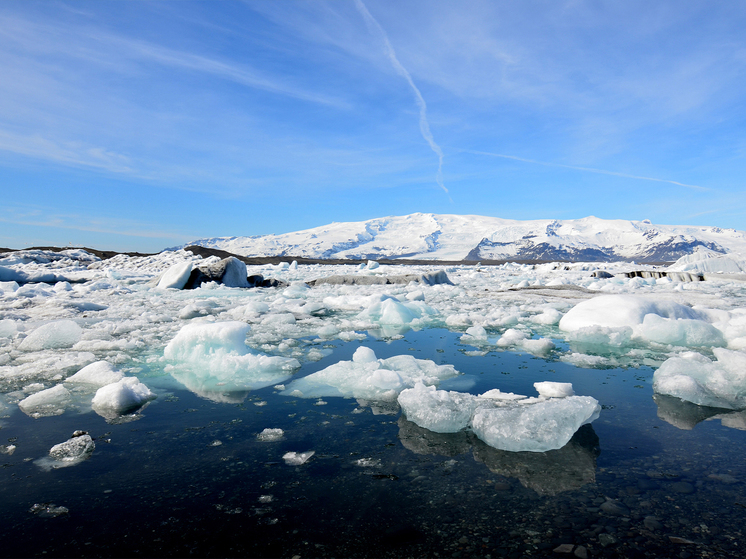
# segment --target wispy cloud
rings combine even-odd
[[[686,184],[673,180],[642,176],[606,170],[548,162],[534,160],[511,155],[501,154],[470,150],[460,150],[465,152],[474,154],[507,159],[538,165],[563,168],[586,172],[609,175],[638,180],[642,180],[673,184],[673,185],[680,186],[700,191],[712,191],[713,189],[697,185]]]
[[[161,229],[148,223],[128,219],[94,218],[85,215],[60,213],[48,208],[36,207],[16,207],[12,208],[5,208],[0,218],[0,222],[9,224],[62,229],[93,233],[152,239],[162,239],[174,241],[183,241],[194,237]]]
[[[427,105],[420,91],[415,84],[410,74],[404,66],[400,63],[385,31],[375,18],[370,14],[362,0],[355,0],[356,6],[364,18],[367,24],[372,31],[378,33],[383,39],[385,52],[387,56],[397,73],[404,77],[414,93],[415,99],[419,109],[419,122],[421,134],[433,151],[438,157],[438,169],[436,175],[436,182],[446,194],[450,191],[444,185],[442,174],[443,158],[443,153],[440,147],[435,141],[430,128],[427,116]]]

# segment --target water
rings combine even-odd
[[[16,412],[0,428],[0,444],[17,444],[14,454],[0,454],[3,481],[0,485],[0,517],[3,557],[238,557],[508,557],[553,556],[553,549],[567,543],[570,556],[611,557],[739,557],[746,511],[743,415],[711,416],[723,412],[651,396],[652,368],[587,370],[517,352],[489,352],[480,356],[459,342],[459,335],[442,330],[410,331],[397,341],[364,340],[380,359],[405,353],[454,366],[464,374],[441,387],[479,393],[494,388],[533,396],[535,381],[573,382],[576,394],[594,396],[604,408],[598,421],[582,428],[565,448],[545,453],[511,453],[492,449],[468,433],[434,434],[405,420],[394,407],[335,398],[304,400],[279,395],[273,387],[252,392],[240,405],[203,400],[166,378],[147,380],[162,393],[135,421],[112,424],[92,413],[35,420]],[[91,458],[73,467],[46,471],[34,462],[78,429],[88,431],[97,444]],[[351,357],[360,343],[332,342],[333,355],[302,367],[296,378]],[[287,452],[315,451],[306,464],[290,467],[281,457]],[[266,428],[283,428],[285,437],[276,442],[260,442],[256,435]]]

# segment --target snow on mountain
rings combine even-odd
[[[539,220],[521,221],[482,216],[443,215],[416,213],[410,215],[379,218],[358,222],[335,223],[306,230],[282,234],[245,237],[222,237],[197,240],[184,246],[196,245],[223,250],[243,256],[281,256],[326,259],[385,259],[464,260],[531,260],[671,262],[701,249],[723,254],[733,252],[746,253],[746,233],[732,229],[722,229],[715,227],[654,225],[648,221],[604,220],[592,216],[575,220]]]

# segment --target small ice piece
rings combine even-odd
[[[315,453],[315,451],[297,452],[292,451],[284,454],[282,458],[284,459],[287,465],[299,466],[307,462]]]
[[[379,263],[375,261],[371,260],[370,259],[367,263],[367,269],[369,270],[373,270],[379,268]]]
[[[480,439],[490,446],[498,449],[516,452],[520,451],[541,452],[562,448],[571,438],[581,425],[589,423],[597,418],[600,412],[600,407],[594,398],[585,396],[569,396],[571,397],[544,400],[536,402],[509,406],[478,407],[471,418],[471,429]]]
[[[92,400],[92,404],[94,411],[107,418],[113,415],[121,415],[135,410],[139,408],[149,401],[155,399],[156,395],[150,391],[148,387],[142,383],[135,377],[126,377],[115,383],[109,384],[99,389]]]
[[[265,428],[262,432],[257,435],[257,440],[264,442],[274,442],[278,441],[282,439],[284,435],[283,429],[279,428]]]
[[[70,392],[61,384],[48,389],[35,393],[20,401],[18,405],[21,410],[28,415],[34,418],[62,415],[65,411],[65,409],[71,402],[71,397]]]
[[[526,334],[518,330],[512,328],[505,331],[501,337],[497,340],[496,344],[501,347],[505,347],[513,345],[520,343],[527,338]]]
[[[379,467],[381,464],[381,460],[374,458],[362,458],[355,461],[355,465],[362,467]]]
[[[566,383],[546,381],[542,382],[535,382],[534,386],[541,397],[548,398],[563,398],[575,395],[574,391],[571,383]]]
[[[43,518],[53,518],[65,515],[69,513],[69,509],[63,506],[58,506],[52,503],[36,503],[29,510],[31,513]]]
[[[513,393],[505,393],[498,389],[492,389],[480,395],[480,398],[486,399],[497,400],[505,400],[509,401],[514,400],[520,400],[528,398],[524,395],[520,395]]]
[[[166,289],[170,288],[175,289],[183,289],[186,284],[194,266],[190,260],[185,262],[177,263],[165,271],[158,282],[157,287],[162,289]]]
[[[49,452],[49,457],[58,463],[53,466],[53,468],[68,467],[79,463],[89,458],[95,449],[95,444],[91,436],[84,432],[76,432],[73,437],[64,442],[53,446]]]
[[[461,336],[461,341],[465,343],[477,342],[478,343],[486,343],[488,338],[487,333],[484,327],[479,325],[468,327],[464,335]]]
[[[118,382],[124,377],[124,374],[105,361],[97,361],[86,366],[72,376],[67,378],[65,382],[70,383],[88,384],[101,387]]]
[[[16,445],[11,444],[9,445],[0,445],[0,454],[12,455],[15,451],[17,447],[16,446]]]
[[[82,333],[81,327],[76,323],[71,320],[61,320],[48,323],[32,331],[19,345],[18,349],[22,351],[38,351],[46,349],[54,349],[67,348],[71,347],[81,339]]]
[[[258,500],[259,502],[264,504],[269,503],[273,501],[273,496],[271,495],[261,495]]]
[[[398,402],[407,419],[431,431],[439,433],[454,433],[466,428],[473,413],[479,403],[478,398],[470,394],[451,391],[438,390],[433,386],[426,386],[419,381],[413,388],[404,390],[398,395]]]

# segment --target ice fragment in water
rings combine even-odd
[[[533,384],[540,396],[547,398],[562,398],[572,396],[575,394],[571,383],[563,383],[557,382],[545,381],[543,382],[537,382]]]
[[[101,415],[107,418],[117,415],[121,415],[133,411],[137,409],[149,401],[156,398],[156,395],[150,391],[148,387],[142,383],[135,377],[125,377],[118,382],[110,384],[98,389],[92,401],[92,405],[94,410]]]
[[[715,362],[700,354],[689,352],[667,359],[653,375],[653,388],[656,393],[670,395],[703,406],[731,409],[746,409],[746,354],[739,351],[728,350],[723,348],[713,348]]]
[[[426,386],[418,381],[413,388],[402,391],[398,398],[399,403],[408,419],[420,426],[439,433],[454,433],[466,428],[473,413],[479,403],[476,397],[470,394],[450,391],[438,390],[433,386]]]
[[[41,503],[43,504],[36,503],[28,511],[42,518],[52,518],[68,514],[69,513],[69,509],[63,506],[58,506],[52,503]]]
[[[301,465],[308,461],[315,453],[315,451],[308,451],[299,453],[291,451],[284,454],[283,457],[287,465],[294,465],[296,466]]]
[[[417,381],[428,385],[438,384],[440,381],[458,375],[452,365],[437,365],[433,361],[416,359],[409,355],[396,356],[386,359],[377,359],[374,352],[370,348],[360,347],[353,356],[352,361],[341,361],[322,370],[290,383],[282,394],[310,398],[337,396],[360,398],[377,401],[395,401],[398,395],[403,389],[414,386]]]
[[[71,402],[70,392],[61,384],[51,388],[35,393],[20,401],[18,405],[21,410],[28,415],[35,418],[50,416],[60,415],[64,413],[66,408]]]
[[[189,389],[201,396],[214,401],[234,401],[230,394],[274,385],[289,378],[294,370],[301,366],[297,359],[251,353],[244,342],[250,326],[242,322],[232,321],[215,323],[198,323],[185,325],[176,336],[165,348],[164,353],[165,358],[173,363],[165,369]],[[241,401],[246,394],[242,394],[237,401]]]
[[[600,412],[600,407],[594,398],[582,396],[571,396],[565,398],[544,400],[533,403],[520,402],[515,405],[477,408],[471,420],[471,428],[476,435],[488,445],[502,450],[540,452],[562,448],[582,424],[589,423],[597,418]]]
[[[92,438],[85,431],[76,431],[73,435],[73,437],[62,443],[55,445],[50,449],[48,457],[36,461],[36,464],[46,470],[68,467],[73,466],[89,458],[95,449],[95,444]]]
[[[82,334],[82,330],[79,325],[71,320],[61,320],[46,324],[32,331],[20,344],[18,349],[22,351],[38,351],[46,349],[54,349],[67,348],[71,347],[81,339]]]
[[[262,432],[257,435],[257,440],[264,442],[274,442],[282,439],[284,435],[284,431],[279,428],[265,428]]]

